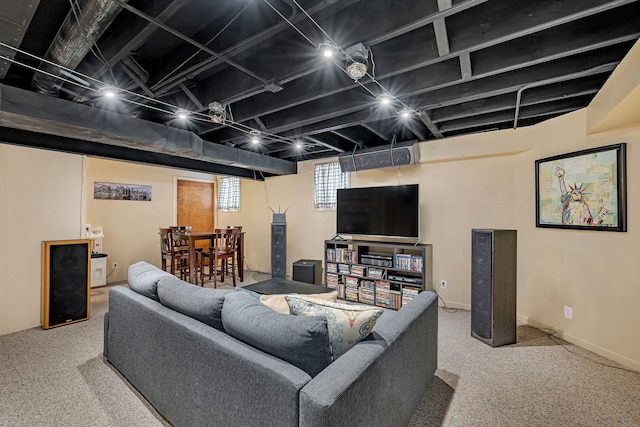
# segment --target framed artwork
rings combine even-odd
[[[151,201],[152,190],[151,186],[98,182],[94,182],[94,199],[120,200]]]
[[[557,228],[625,232],[626,228],[626,143],[584,150],[542,159],[535,161],[536,189],[536,226]]]

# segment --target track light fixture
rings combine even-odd
[[[107,85],[100,88],[99,91],[102,95],[108,98],[113,98],[117,95],[118,90],[112,86],[108,85]]]
[[[379,102],[383,105],[387,106],[387,105],[391,104],[392,100],[392,98],[390,95],[384,94],[378,97]]]
[[[176,113],[175,113],[178,118],[184,120],[188,118],[190,114],[190,112],[189,111],[185,109],[180,108],[176,110]]]
[[[319,43],[318,48],[324,57],[328,58],[332,57],[336,55],[338,51],[337,47],[332,43],[329,42]]]
[[[209,103],[209,116],[214,123],[220,124],[224,124],[226,119],[226,109],[223,105],[216,101]]]
[[[344,50],[347,57],[347,65],[346,70],[348,75],[356,81],[357,81],[367,74],[368,62],[368,57],[369,51],[362,43],[358,43]]]
[[[259,135],[262,133],[259,131],[254,129],[250,131],[251,139],[252,144],[257,144],[260,142]]]

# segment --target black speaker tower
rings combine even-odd
[[[44,241],[43,246],[42,325],[44,329],[60,326],[89,319],[90,315],[90,250],[91,240],[87,239],[76,240]]]
[[[272,278],[286,278],[286,214],[274,213],[273,216],[273,220],[271,228],[272,239],[271,246],[271,268]]]
[[[471,335],[476,338],[494,347],[516,343],[516,326],[517,234],[516,230],[472,229],[471,303]]]

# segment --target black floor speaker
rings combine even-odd
[[[476,338],[494,347],[516,343],[516,293],[517,231],[511,230],[473,229],[472,234],[471,303],[471,335]]]
[[[44,241],[42,245],[43,249],[42,322],[42,327],[46,329],[86,320],[90,318],[90,265],[91,255],[90,248],[91,240],[87,239],[76,240]]]
[[[293,280],[313,284],[322,285],[322,261],[316,260],[299,260],[293,263]]]
[[[271,258],[271,272],[273,278],[286,278],[286,223],[273,223],[271,229],[272,233]]]

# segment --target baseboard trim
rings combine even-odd
[[[521,315],[517,315],[517,320],[521,323],[526,324],[539,329],[548,329],[556,331],[555,336],[592,352],[622,365],[626,367],[640,372],[640,361],[636,361],[620,354],[611,351],[590,342],[566,333],[563,331],[539,321],[530,319],[526,316]]]

